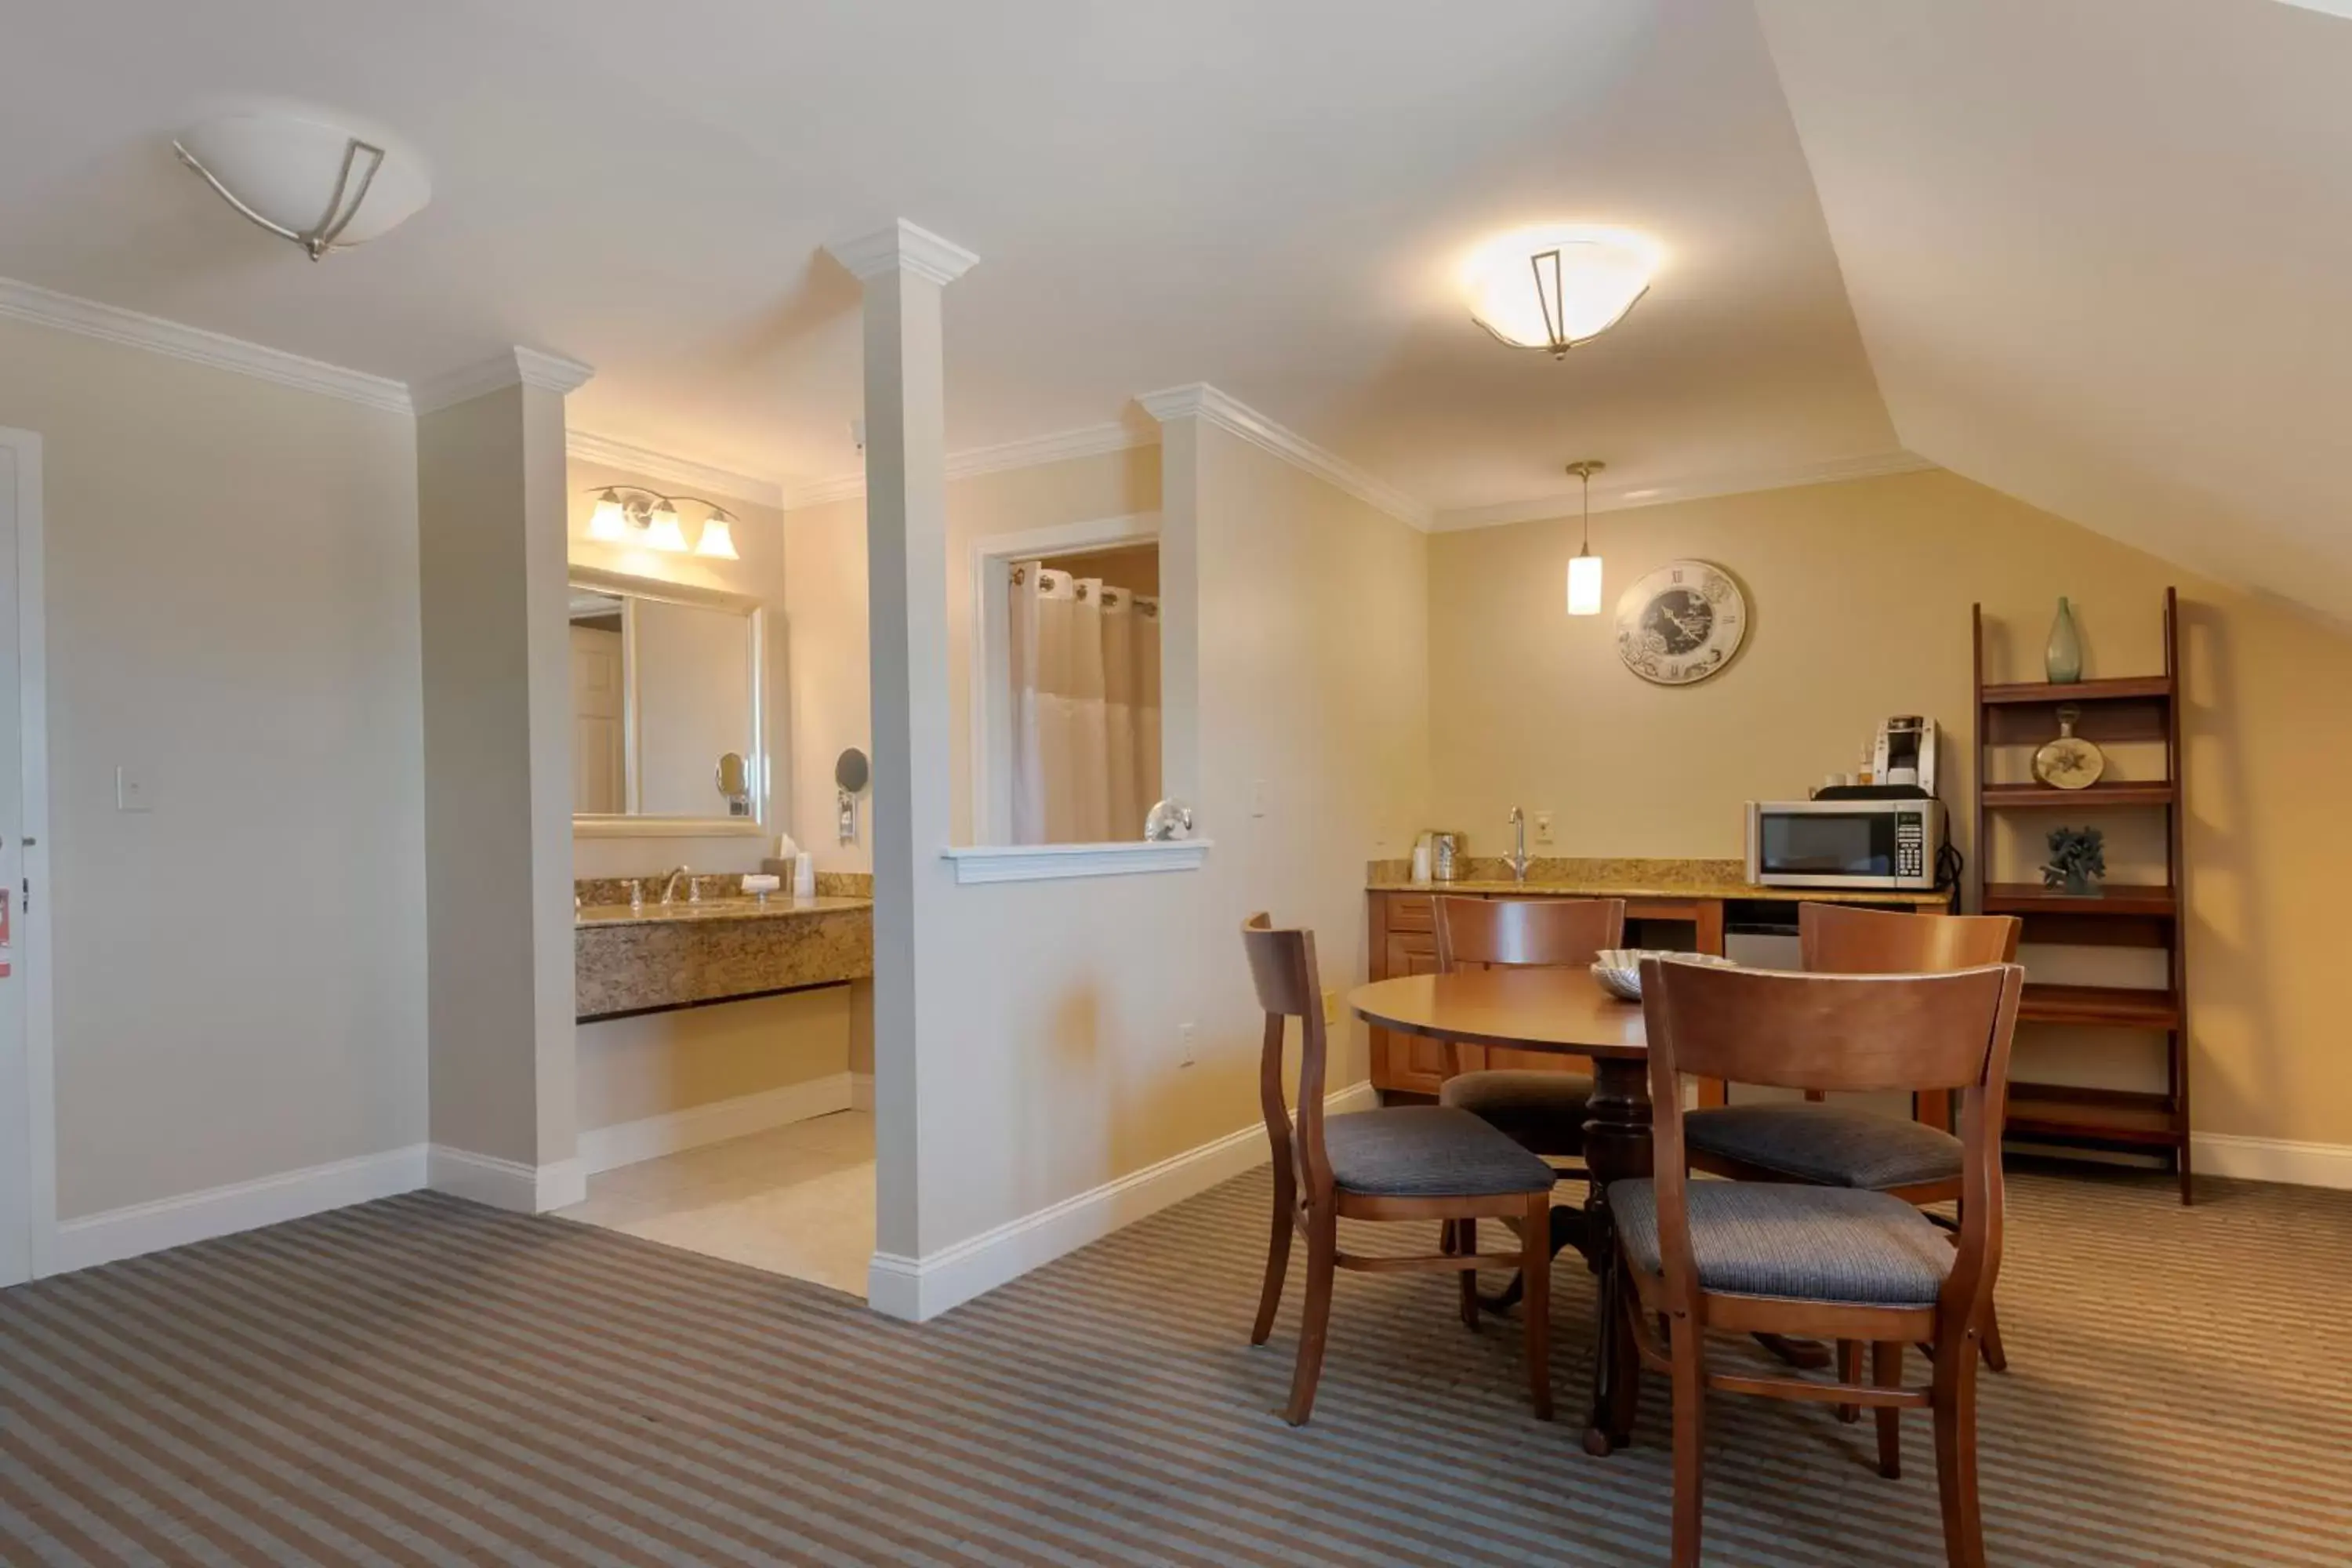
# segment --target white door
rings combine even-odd
[[[30,1279],[35,1152],[30,1064],[27,1047],[26,936],[22,908],[24,890],[23,761],[18,541],[20,478],[30,466],[14,433],[0,430],[0,1288]]]
[[[625,811],[624,775],[625,738],[623,638],[621,633],[574,625],[571,629],[571,679],[573,705],[574,813],[619,814]]]

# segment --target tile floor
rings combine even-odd
[[[820,1284],[863,1299],[875,1236],[873,1116],[852,1110],[616,1169],[589,1178],[587,1201],[559,1212],[562,1216]]]

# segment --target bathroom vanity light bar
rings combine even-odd
[[[689,495],[670,496],[634,487],[615,486],[590,491],[600,495],[589,524],[587,538],[597,542],[636,546],[662,552],[685,553],[689,550],[677,508],[681,501],[709,510],[692,553],[701,557],[729,560],[740,559],[730,535],[734,515],[718,503]]]

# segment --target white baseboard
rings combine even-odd
[[[876,1311],[905,1321],[924,1321],[1087,1244],[1265,1163],[1270,1153],[1264,1126],[1260,1123],[1187,1151],[919,1259],[877,1251],[869,1266],[868,1305]],[[1361,1082],[1327,1097],[1327,1113],[1336,1114],[1373,1108],[1378,1099],[1370,1084]]]
[[[843,1072],[795,1084],[579,1133],[576,1156],[586,1175],[850,1109],[856,1105],[854,1075]]]
[[[874,1095],[875,1081],[873,1073],[854,1073],[850,1075],[850,1109],[870,1112],[875,1109]]]
[[[2352,1145],[2296,1142],[2244,1135],[2191,1132],[2191,1165],[2197,1174],[2352,1190]]]
[[[578,1157],[539,1166],[436,1144],[429,1147],[425,1184],[435,1190],[520,1214],[542,1213],[584,1201],[586,1173]]]
[[[58,1223],[52,1246],[45,1250],[47,1273],[63,1273],[413,1191],[426,1184],[426,1146],[416,1144],[127,1206]]]

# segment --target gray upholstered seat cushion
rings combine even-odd
[[[1964,1153],[1958,1137],[1915,1121],[1815,1102],[1799,1101],[1735,1105],[1687,1112],[1684,1121],[1685,1141],[1691,1152],[1731,1159],[1782,1176],[1820,1184],[1879,1190],[1959,1179]]]
[[[1462,1074],[1444,1081],[1440,1092],[1441,1104],[1466,1110],[1498,1128],[1525,1148],[1540,1155],[1572,1155],[1582,1151],[1582,1127],[1593,1085],[1590,1076],[1541,1070],[1491,1070]]]
[[[1556,1180],[1553,1169],[1490,1125],[1465,1111],[1444,1107],[1424,1106],[1387,1109],[1328,1118],[1324,1124],[1326,1148],[1338,1186],[1358,1194],[1384,1196],[1468,1196],[1548,1193]]]
[[[1887,1194],[1825,1186],[1694,1179],[1686,1186],[1694,1257],[1703,1289],[1717,1292],[1848,1304],[1916,1306],[1934,1303],[1957,1254],[1948,1237],[1916,1208]],[[1636,1267],[1654,1274],[1663,1271],[1654,1183],[1645,1179],[1612,1183],[1607,1194],[1627,1256]]]

